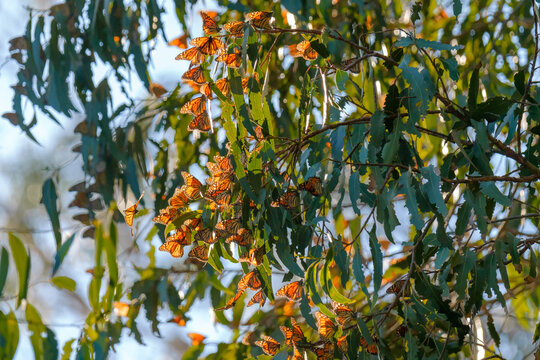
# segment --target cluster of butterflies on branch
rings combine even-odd
[[[190,173],[181,172],[185,184],[176,189],[165,209],[160,209],[153,222],[167,226],[174,223],[175,228],[158,250],[169,252],[175,258],[183,257],[185,246],[192,246],[187,258],[203,263],[208,262],[213,245],[222,239],[225,244],[236,244],[239,249],[239,262],[247,263],[255,268],[242,277],[238,283],[236,293],[219,311],[231,309],[247,290],[255,291],[248,303],[247,307],[257,304],[261,307],[267,302],[266,289],[257,267],[262,264],[266,253],[270,251],[263,240],[256,240],[251,230],[244,227],[239,211],[242,207],[242,200],[232,202],[235,173],[231,156],[216,155],[213,162],[207,162],[206,166],[211,174],[205,185]],[[271,23],[272,12],[257,11],[246,15],[246,21],[236,21],[222,25],[227,34],[219,35],[221,29],[214,17],[205,12],[200,12],[203,22],[203,31],[206,36],[192,39],[189,43],[193,46],[179,54],[175,59],[191,61],[190,68],[181,78],[192,86],[197,86],[202,95],[194,98],[182,106],[180,112],[194,116],[188,127],[189,131],[210,131],[213,127],[207,106],[213,97],[212,89],[216,89],[225,97],[229,97],[231,87],[227,77],[209,83],[205,76],[205,69],[200,65],[206,60],[206,56],[217,56],[215,60],[231,68],[239,68],[242,62],[241,51],[236,45],[229,53],[222,37],[242,38],[247,23],[259,31],[272,29]],[[313,343],[307,340],[300,325],[291,317],[292,327],[281,326],[286,345],[293,348],[292,360],[304,359],[303,350],[309,350],[315,353],[318,359],[333,359],[335,347],[345,354],[348,350],[347,337],[349,330],[355,328],[358,314],[345,305],[333,302],[332,311],[336,318],[337,324],[319,310],[315,314],[319,339]],[[282,207],[288,211],[300,206],[300,191],[306,191],[320,197],[323,193],[321,178],[313,176],[295,187],[290,187],[276,200],[269,204],[273,207]],[[214,226],[204,224],[199,214],[185,218],[190,202],[202,200],[209,202],[209,209],[215,213]],[[293,302],[298,302],[304,294],[304,282],[300,280],[285,285],[276,292],[276,297],[285,297]],[[318,55],[310,46],[309,40],[289,46],[290,55],[314,61]],[[261,340],[253,342],[269,355],[276,355],[283,345],[267,335]],[[372,342],[360,337],[360,345],[371,354],[377,354],[377,339],[372,335]],[[136,203],[125,210],[125,221],[131,227],[142,195]],[[242,82],[243,91],[247,91],[249,77],[243,77]],[[398,294],[401,290],[393,287],[389,291]],[[253,203],[249,203],[250,209],[257,206]]]
[[[257,11],[245,15],[246,21],[236,21],[224,24],[221,29],[212,14],[205,12],[200,12],[203,23],[203,31],[206,36],[192,39],[189,43],[192,47],[185,50],[176,56],[176,60],[185,60],[190,61],[190,69],[182,75],[182,80],[202,94],[185,103],[179,111],[183,114],[189,114],[194,116],[188,127],[188,131],[198,130],[204,132],[213,130],[213,123],[208,110],[209,102],[213,97],[212,87],[205,78],[204,71],[201,65],[207,57],[216,55],[215,62],[222,63],[231,68],[239,68],[242,63],[242,53],[238,46],[232,46],[231,51],[227,51],[226,41],[220,40],[225,37],[240,38],[244,36],[244,28],[248,23],[256,30],[262,31],[273,29],[270,22],[273,12]],[[302,57],[308,60],[315,60],[318,56],[316,51],[312,49],[309,41],[305,40],[299,43],[288,46],[290,53],[293,57]],[[224,97],[228,97],[230,93],[230,83],[228,78],[224,77],[212,83]],[[249,76],[244,76],[241,81],[244,94],[248,91]],[[254,72],[253,79],[258,82],[258,73]],[[222,28],[228,33],[223,35],[219,34]]]

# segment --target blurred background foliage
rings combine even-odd
[[[2,159],[3,176],[18,188],[3,204],[2,252],[0,258],[0,357],[94,359],[138,354],[128,344],[149,344],[150,354],[188,359],[269,358],[255,342],[268,334],[282,346],[273,355],[280,360],[295,355],[278,328],[296,318],[305,336],[295,346],[309,358],[533,358],[538,355],[538,246],[540,157],[537,84],[538,4],[530,1],[379,2],[358,0],[197,2],[145,0],[72,0],[50,4],[33,4],[27,10],[25,32],[9,41],[10,61],[18,66],[11,111],[5,113],[3,127],[14,126],[32,143],[13,161]],[[173,39],[187,34],[187,40],[202,36],[199,9],[218,11],[218,24],[241,20],[252,11],[273,11],[272,26],[260,30],[246,23],[243,38],[221,37],[231,49],[241,49],[241,67],[229,70],[208,55],[203,63],[205,80],[230,79],[232,97],[215,96],[209,103],[215,131],[195,133],[186,130],[193,117],[180,111],[200,90],[180,80],[188,64],[167,72],[175,53],[188,44]],[[251,248],[263,247],[265,254],[255,265],[238,262],[248,249],[220,241],[210,246],[208,263],[173,258],[157,250],[186,219],[200,216],[204,227],[214,230],[218,221],[238,215],[254,237]],[[216,155],[229,156],[234,169],[229,207],[217,207],[208,197],[191,202],[180,218],[165,227],[151,223],[185,181],[180,172],[187,171],[203,182]],[[246,308],[248,298],[238,291],[238,280],[256,267],[269,303],[259,309]],[[290,281],[301,281],[302,297],[295,303],[275,296],[276,291]],[[336,333],[323,340],[314,307],[331,318]],[[291,56],[295,44],[307,39],[317,56],[311,60]],[[122,214],[142,196],[132,238]],[[300,184],[319,177],[322,193],[299,192]],[[353,315],[344,326],[331,301],[345,304]],[[62,137],[50,144],[44,135],[51,129],[61,129]],[[206,334],[207,338],[177,332],[185,326]],[[220,311],[236,294],[242,295],[230,310]],[[249,78],[244,93],[240,78]]]

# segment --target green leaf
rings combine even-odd
[[[68,341],[67,341],[63,347],[62,356],[61,355],[61,360],[68,360],[71,358],[71,354],[73,350],[73,344],[76,339],[72,339]]]
[[[345,85],[349,77],[348,73],[339,69],[337,69],[336,74],[336,83],[339,90],[343,91],[347,90],[346,89]]]
[[[324,265],[320,271],[320,279],[322,276],[322,284],[325,291],[330,298],[335,301],[339,303],[346,304],[353,302],[354,301],[349,299],[337,291],[334,286],[332,280],[329,268],[329,264],[330,265],[334,259],[333,252],[333,248],[329,248],[326,259]]]
[[[60,247],[57,252],[55,256],[53,268],[52,273],[53,276],[59,268],[68,252],[74,240],[76,234],[72,234]]]
[[[510,198],[502,194],[495,184],[494,182],[484,182],[480,183],[480,188],[482,192],[482,193],[491,198],[500,204],[504,206],[510,206],[512,202]]]
[[[42,197],[41,201],[45,206],[46,210],[51,221],[52,226],[56,242],[57,250],[61,243],[60,225],[59,220],[57,206],[57,195],[54,182],[50,177],[44,183],[42,189]]]
[[[422,185],[422,189],[427,195],[430,202],[437,207],[438,210],[441,215],[446,216],[448,211],[441,192],[440,188],[439,188],[441,180],[439,175],[435,174],[433,165],[429,166],[421,169],[421,173],[423,177],[427,180],[427,183]]]
[[[9,255],[5,247],[2,247],[2,252],[0,258],[0,298],[2,295],[3,291],[7,278],[7,276],[9,268]]]
[[[412,188],[411,179],[412,175],[409,171],[405,171],[401,176],[399,181],[403,188],[406,198],[406,206],[411,216],[411,223],[419,230],[423,227],[424,223],[418,211],[418,205],[416,197],[416,191]]]
[[[75,290],[76,286],[76,282],[72,279],[68,277],[63,276],[59,276],[57,277],[51,278],[51,282],[58,288],[61,289],[65,289],[72,292]]]
[[[376,234],[376,229],[375,224],[369,234],[369,243],[372,257],[374,272],[373,276],[374,296],[375,299],[372,301],[376,302],[377,297],[377,293],[380,288],[382,280],[383,268],[383,258],[379,242],[378,242]]]
[[[28,282],[30,271],[30,256],[27,252],[23,244],[19,238],[14,235],[10,233],[9,236],[9,241],[11,252],[15,262],[16,269],[18,274],[19,282],[19,287],[17,299],[17,307],[19,307],[22,300],[26,298],[27,294],[28,286]]]
[[[452,57],[453,58],[447,59],[439,58],[445,68],[449,73],[451,79],[455,81],[458,81],[459,79],[458,64],[456,59]]]
[[[472,118],[479,120],[484,119],[490,122],[494,122],[499,120],[502,116],[507,114],[512,105],[513,105],[511,100],[503,96],[495,96],[497,97],[490,98],[480,104],[476,105],[474,109],[471,113]]]
[[[496,329],[492,318],[491,315],[488,315],[488,320],[487,324],[488,328],[488,331],[492,339],[493,339],[497,346],[498,348],[500,345],[500,337]],[[537,339],[533,340],[536,341],[536,340]]]
[[[462,9],[462,5],[461,0],[453,0],[453,8],[454,16],[456,16],[456,17],[461,14]]]
[[[397,40],[394,44],[394,46],[401,47],[406,47],[414,44],[417,48],[430,48],[434,50],[456,50],[463,46],[454,45],[454,46],[436,41],[427,40],[420,38],[415,38],[405,37]]]
[[[465,298],[465,292],[467,285],[468,274],[472,269],[475,263],[476,259],[475,253],[471,251],[467,250],[462,258],[463,263],[458,271],[458,275],[456,280],[455,291],[459,295],[459,299]]]
[[[16,317],[13,311],[10,311],[7,316],[2,312],[0,310],[0,338],[2,341],[0,347],[0,359],[13,359],[17,349],[19,340],[19,325]]]
[[[356,214],[361,215],[361,212],[357,204],[358,200],[360,197],[360,175],[358,171],[354,171],[356,172],[353,172],[349,180],[349,194],[352,206]]]
[[[519,71],[514,75],[514,84],[518,92],[522,95],[525,93],[525,70],[523,69]]]
[[[406,54],[398,67],[402,70],[402,74],[404,78],[410,86],[409,91],[410,98],[406,99],[404,103],[409,112],[409,115],[414,122],[420,120],[419,115],[412,111],[417,109],[419,114],[426,115],[428,107],[432,100],[436,90],[434,83],[426,69],[419,71],[419,69],[415,67],[409,67],[408,65],[411,59],[410,55]]]
[[[479,88],[479,74],[480,66],[478,65],[474,69],[470,78],[469,85],[468,97],[467,102],[468,108],[471,112],[475,110],[477,105],[477,100]]]

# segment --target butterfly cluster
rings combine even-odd
[[[294,360],[304,359],[303,351],[308,350],[312,352],[321,360],[328,360],[334,358],[335,349],[339,350],[342,354],[347,354],[348,348],[347,332],[354,328],[356,323],[357,313],[346,306],[336,302],[332,302],[332,312],[335,317],[336,323],[328,316],[319,311],[315,312],[317,331],[319,339],[315,341],[308,341],[299,323],[293,318],[290,319],[292,327],[284,326],[279,327],[285,339],[284,345],[269,336],[263,336],[261,340],[256,341],[255,344],[261,348],[265,354],[273,356],[277,354],[283,345],[292,348],[293,354],[289,359]],[[376,339],[372,337],[371,343],[361,336],[360,344],[365,350],[371,354],[377,354],[377,344]],[[339,334],[336,339],[336,334]]]
[[[205,75],[205,69],[200,65],[204,62],[211,63],[207,56],[215,56],[216,63],[222,63],[231,68],[239,68],[242,62],[241,52],[238,47],[231,47],[231,51],[227,52],[226,39],[221,40],[225,37],[232,38],[243,37],[244,28],[248,23],[256,29],[269,29],[272,12],[260,12],[246,14],[246,21],[237,21],[225,24],[222,28],[228,33],[223,35],[219,34],[222,29],[216,21],[214,16],[206,12],[199,12],[202,18],[204,37],[193,38],[189,43],[192,47],[185,50],[176,56],[176,60],[185,60],[190,61],[190,69],[182,75],[182,80],[202,94],[185,103],[179,111],[183,114],[190,114],[194,116],[188,127],[188,131],[196,130],[206,132],[213,128],[207,107],[213,96],[212,87]],[[230,93],[230,84],[228,78],[221,78],[212,83],[224,97],[228,97]],[[247,91],[249,77],[243,77],[242,81],[243,92]],[[180,42],[172,44],[178,46]]]

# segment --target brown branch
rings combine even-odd
[[[514,150],[507,146],[499,140],[493,137],[492,135],[488,134],[489,140],[494,144],[507,156],[511,158],[534,173],[540,178],[540,169],[535,166],[522,156],[515,152]]]

